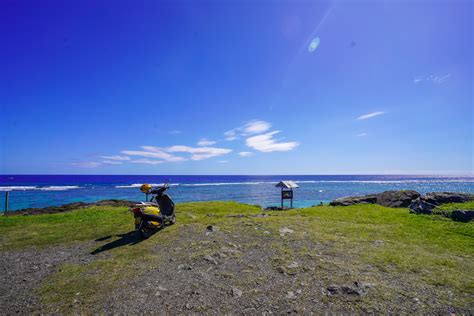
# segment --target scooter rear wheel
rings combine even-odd
[[[145,239],[146,239],[153,235],[156,229],[147,227],[142,227],[139,231],[142,238]]]

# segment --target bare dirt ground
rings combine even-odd
[[[98,258],[88,252],[93,243],[83,243],[81,244],[46,248],[44,249],[31,248],[23,250],[4,251],[0,253],[0,305],[2,314],[29,314],[39,310],[41,305],[39,297],[36,290],[48,276],[61,269],[61,265],[67,263],[85,265]]]
[[[296,232],[289,227],[281,227],[279,231],[270,231],[248,219],[242,219],[239,226],[231,230],[222,229],[218,226],[212,226],[207,229],[191,225],[183,225],[179,232],[179,239],[166,246],[156,243],[150,251],[160,259],[152,261],[146,271],[125,279],[110,293],[102,293],[103,297],[100,304],[90,305],[81,301],[81,293],[69,305],[68,313],[140,314],[147,313],[190,314],[262,314],[355,313],[374,314],[383,313],[448,315],[451,306],[445,302],[453,293],[440,287],[420,283],[416,274],[387,272],[370,265],[360,264],[354,254],[345,255],[337,252],[332,244],[315,243],[295,236]],[[57,313],[62,311],[42,302],[37,290],[45,279],[62,268],[63,264],[87,265],[96,260],[107,257],[110,250],[124,245],[106,239],[98,241],[51,247],[40,250],[33,248],[23,250],[2,252],[0,258],[0,304],[3,314]],[[474,309],[472,305],[456,308],[458,314],[471,315]]]

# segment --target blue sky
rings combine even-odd
[[[473,171],[473,1],[117,1],[116,1],[1,1],[0,6],[0,33],[2,41],[0,52],[0,174],[372,174],[426,173],[431,174],[465,174]]]

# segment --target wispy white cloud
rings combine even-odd
[[[209,140],[205,138],[203,138],[196,144],[199,146],[211,146],[217,143],[216,142],[216,141]]]
[[[448,80],[452,75],[451,73],[447,73],[445,74],[433,74],[426,76],[419,76],[414,78],[413,82],[416,84],[420,83],[424,81],[429,82],[436,84],[441,84]]]
[[[210,158],[227,154],[231,152],[231,149],[211,147],[194,147],[179,145],[169,147],[163,149],[166,150],[164,151],[174,153],[179,152],[183,152],[192,154],[191,156],[191,160],[202,160]]]
[[[369,135],[366,133],[361,133],[356,135],[358,137],[363,137]]]
[[[102,160],[101,163],[104,164],[116,165],[123,164],[123,162],[122,161],[110,160]]]
[[[241,136],[246,136],[253,135],[265,132],[271,128],[271,124],[265,121],[261,120],[251,120],[244,124],[243,126],[235,128],[224,133],[225,136],[228,141],[234,140]]]
[[[261,133],[266,131],[271,128],[271,124],[265,121],[259,120],[252,120],[245,124],[243,128],[243,132],[248,135]]]
[[[226,160],[221,160],[217,162],[221,163],[228,163],[228,161]]]
[[[254,153],[245,151],[237,153],[242,157],[249,157],[254,155]]]
[[[139,151],[131,150],[123,150],[122,153],[131,156],[140,156],[150,158],[155,158],[162,159],[169,162],[178,162],[187,160],[186,158],[173,155],[172,155],[167,152],[166,152],[159,148],[151,146],[142,146],[140,147],[144,150]]]
[[[100,166],[102,164],[99,162],[89,161],[86,161],[82,162],[73,162],[72,165],[77,167],[86,168],[95,168]]]
[[[163,163],[165,161],[159,160],[152,160],[145,158],[141,158],[143,159],[136,159],[129,161],[132,163],[142,164],[146,164],[155,165]]]
[[[122,161],[126,161],[130,160],[130,157],[121,155],[113,155],[111,156],[101,156],[101,158],[107,160]]]
[[[294,150],[292,149],[296,148],[300,143],[294,141],[288,142],[279,142],[278,140],[272,139],[274,135],[281,131],[274,131],[267,133],[250,137],[246,139],[246,145],[249,147],[262,152],[286,151]]]
[[[374,112],[362,115],[356,118],[358,120],[364,120],[378,116],[385,114],[385,112],[379,111],[375,112]]]
[[[173,135],[176,134],[180,134],[183,132],[179,130],[172,130],[168,132],[170,133],[169,134]]]
[[[237,139],[237,132],[235,130],[231,130],[224,133],[225,137],[226,135],[226,140],[231,141]]]

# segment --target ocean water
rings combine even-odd
[[[158,185],[168,181],[171,185],[168,192],[175,202],[223,200],[231,200],[240,202],[265,206],[274,206],[280,204],[280,189],[274,185],[281,180],[294,180],[301,186],[294,192],[294,207],[305,207],[321,203],[326,203],[336,198],[352,195],[360,195],[391,190],[412,189],[422,193],[437,191],[449,191],[474,193],[474,177],[401,176],[395,175],[342,175],[332,176],[328,175],[320,176],[315,175],[275,176],[153,176],[111,175],[0,175],[0,211],[4,210],[5,195],[3,191],[9,191],[9,210],[15,210],[32,207],[43,207],[81,201],[90,202],[105,199],[125,199],[135,201],[144,200],[144,195],[139,190],[139,186],[143,183]]]

